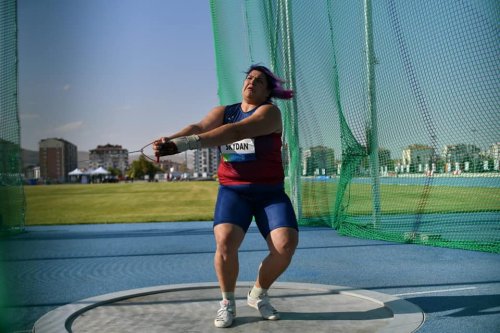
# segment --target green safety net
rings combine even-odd
[[[285,130],[283,156],[287,176],[286,184],[301,225],[326,225],[337,229],[341,234],[374,239],[494,252],[500,253],[500,177],[499,170],[500,114],[500,44],[499,1],[387,1],[231,0],[211,0],[211,5],[220,103],[227,104],[241,100],[241,88],[245,71],[253,62],[267,65],[295,91],[295,99],[276,102],[282,112]]]
[[[17,81],[17,0],[0,0],[0,237],[22,230],[24,226],[25,199],[23,190],[19,119],[18,114]],[[6,273],[1,263],[4,252],[3,243],[0,238],[0,332],[8,332],[6,311],[1,310],[7,305],[9,299],[5,279]]]
[[[20,138],[20,126],[18,112],[18,102],[17,91],[18,87],[17,54],[17,1],[7,0],[0,0],[0,7],[0,121],[0,233],[22,229],[24,225],[24,215],[25,201],[23,188],[22,165]]]

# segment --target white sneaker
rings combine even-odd
[[[233,303],[228,300],[224,300],[220,302],[220,308],[217,312],[217,315],[214,321],[215,326],[219,328],[225,328],[231,326],[235,316],[236,316],[236,308],[235,303]]]
[[[269,320],[279,320],[280,318],[279,312],[271,305],[267,293],[262,295],[258,298],[254,298],[250,296],[250,291],[247,296],[247,304],[252,307],[258,310],[263,318]]]

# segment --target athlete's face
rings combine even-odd
[[[270,91],[265,74],[261,72],[256,70],[252,70],[246,77],[243,85],[242,94],[245,99],[250,101],[257,102],[263,102],[267,100],[270,95]]]

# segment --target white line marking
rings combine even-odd
[[[433,293],[450,292],[466,290],[470,290],[477,289],[477,287],[464,287],[464,288],[444,289],[440,290],[436,290],[424,291],[407,293],[395,294],[392,296],[398,296],[396,297],[402,296],[413,295],[424,294]]]

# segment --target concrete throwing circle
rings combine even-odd
[[[403,333],[416,331],[424,322],[424,314],[420,308],[410,302],[385,294],[364,290],[357,290],[347,287],[328,285],[297,283],[275,283],[270,291],[270,295],[273,306],[279,310],[281,317],[280,321],[271,321],[263,320],[257,310],[246,305],[246,294],[254,282],[239,282],[237,286],[236,295],[237,315],[232,327],[224,330],[228,332],[318,332],[366,332]],[[86,333],[102,332],[111,333],[142,332],[146,333],[165,332],[222,332],[213,323],[220,299],[220,292],[217,283],[200,283],[196,284],[169,285],[131,290],[108,294],[83,300],[60,307],[44,315],[35,323],[33,333],[58,333],[63,332]]]

